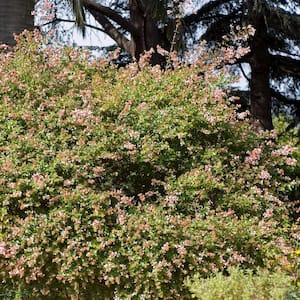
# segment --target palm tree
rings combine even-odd
[[[4,43],[11,46],[15,44],[15,41],[13,35],[15,33],[19,33],[26,29],[31,30],[34,26],[34,16],[31,14],[34,9],[34,0],[0,0],[0,43]]]
[[[202,37],[212,42],[220,41],[223,35],[228,34],[230,30],[230,25],[245,25],[252,24],[256,30],[255,34],[250,41],[250,53],[238,61],[238,63],[248,63],[251,69],[250,88],[250,108],[253,120],[257,124],[264,129],[272,129],[271,100],[276,100],[284,104],[294,104],[299,107],[299,103],[296,99],[300,91],[300,56],[299,51],[294,51],[295,47],[300,46],[300,16],[297,12],[296,1],[282,0],[275,1],[267,0],[237,0],[233,1],[217,0],[212,0],[201,6],[195,14],[185,17],[184,21],[186,26],[190,28],[197,28],[200,24],[205,25],[207,29]],[[284,82],[284,89],[280,88]]]
[[[172,1],[168,0],[155,0],[151,1],[145,0],[131,0],[127,1],[121,0],[110,0],[109,6],[103,5],[109,1],[85,0],[67,0],[71,5],[77,26],[84,32],[87,25],[86,18],[86,12],[90,13],[101,26],[100,30],[104,32],[115,41],[118,46],[124,50],[133,58],[139,60],[141,54],[151,49],[154,49],[151,59],[151,64],[164,64],[164,57],[155,51],[158,45],[167,50],[179,45],[180,35],[180,27],[174,15],[179,8],[180,4],[183,0]],[[60,18],[55,18],[52,22],[54,23],[62,21]],[[173,14],[168,14],[168,9],[172,10]]]

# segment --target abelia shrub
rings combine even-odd
[[[254,133],[244,114],[237,113],[226,93],[230,81],[226,71],[219,68],[220,58],[202,49],[201,57],[188,66],[178,62],[174,63],[174,70],[162,71],[156,67],[134,64],[118,69],[105,60],[91,60],[88,54],[69,48],[60,49],[43,46],[38,33],[23,35],[14,50],[0,54],[0,219],[0,276],[3,286],[15,287],[27,299],[68,299],[75,297],[86,299],[189,299],[192,295],[184,283],[185,278],[196,273],[204,276],[233,267],[293,270],[291,257],[298,227],[289,219],[290,204],[286,195],[300,183],[291,176],[298,163],[293,156],[293,143],[281,145],[276,142],[276,133]]]

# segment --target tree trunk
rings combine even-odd
[[[117,12],[93,0],[83,0],[84,7],[90,12],[103,28],[106,33],[116,42],[119,47],[123,49],[134,58],[139,61],[141,55],[152,48],[154,52],[151,57],[150,62],[151,65],[159,65],[164,66],[166,59],[156,51],[158,44],[167,50],[171,49],[169,44],[165,35],[159,27],[159,22],[155,16],[150,11],[147,6],[149,3],[138,0],[129,0],[129,11],[130,15],[128,19]],[[118,28],[118,26],[131,35],[129,39],[127,35],[124,35],[124,32]]]
[[[137,1],[135,0],[131,0],[129,1],[130,13],[130,20],[134,28],[134,32],[131,33],[131,39],[134,43],[134,57],[138,60],[141,54],[143,54],[146,50],[145,35],[145,31],[144,14],[142,10],[140,8]]]
[[[34,0],[0,0],[0,44],[4,43],[11,46],[15,44],[15,39],[14,41],[13,33],[17,33],[17,34],[21,33],[25,29],[32,30],[34,27],[34,16],[31,14],[34,9]]]
[[[135,57],[138,61],[140,57],[145,51],[148,51],[153,48],[154,52],[150,60],[150,64],[155,65],[163,65],[166,59],[156,51],[158,45],[164,47],[164,38],[160,31],[158,27],[157,22],[151,15],[147,15],[143,10],[143,9],[136,0],[129,1],[130,9],[130,20],[134,27],[135,31],[132,35],[132,40],[135,46]]]
[[[150,16],[146,16],[144,21],[145,27],[145,42],[146,48],[147,50],[154,49],[155,51],[152,56],[150,62],[151,65],[161,65],[162,67],[165,65],[166,61],[165,57],[164,57],[156,51],[158,45],[165,49],[169,51],[171,46],[167,43],[165,38],[162,33],[159,29],[157,25],[157,21]]]
[[[250,67],[251,67],[250,95],[251,107],[251,113],[255,127],[265,130],[269,130],[273,129],[271,109],[271,100],[270,79],[269,75],[270,71],[270,58],[267,41],[266,42],[267,34],[267,30],[264,18],[263,16],[257,16],[256,23],[256,32],[250,45],[251,49]]]

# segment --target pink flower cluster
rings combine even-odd
[[[298,149],[295,147],[290,147],[289,145],[285,145],[285,146],[279,149],[272,151],[271,155],[274,156],[286,156],[290,154],[291,153],[295,152]]]
[[[35,185],[40,189],[44,187],[44,178],[45,180],[44,176],[39,173],[35,173],[32,177],[32,180]]]
[[[6,245],[2,240],[0,243],[0,255],[5,256],[3,257],[8,258],[9,256],[9,252],[6,247]]]
[[[74,109],[71,114],[76,123],[83,124],[93,116],[93,114],[91,110],[87,109]]]
[[[268,180],[272,178],[272,177],[268,171],[264,170],[263,169],[259,175],[259,178],[263,180]]]
[[[260,148],[256,148],[251,151],[247,151],[248,156],[245,159],[245,163],[248,164],[253,165],[257,165],[261,157],[262,149]]]

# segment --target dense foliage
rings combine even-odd
[[[251,300],[255,299],[272,300],[297,299],[299,295],[297,291],[291,292],[295,288],[292,281],[292,277],[284,273],[273,273],[266,271],[258,270],[257,274],[253,274],[251,271],[246,273],[236,267],[229,268],[229,276],[225,276],[220,272],[207,279],[204,279],[194,276],[193,280],[187,280],[186,284],[189,286],[196,299],[203,300],[223,300],[236,299]]]
[[[0,219],[0,278],[4,286],[16,288],[29,299],[69,299],[73,296],[85,299],[113,299],[114,295],[122,299],[188,299],[192,296],[184,283],[185,278],[198,274],[204,277],[232,266],[254,269],[260,267],[270,270],[293,271],[293,252],[297,237],[296,230],[288,215],[292,208],[286,195],[299,183],[291,177],[297,165],[292,144],[277,145],[275,133],[255,133],[248,123],[246,114],[237,112],[225,93],[228,83],[226,71],[216,71],[216,65],[221,62],[203,49],[199,59],[189,66],[173,64],[174,70],[162,71],[158,68],[147,65],[147,56],[137,64],[118,69],[105,60],[91,61],[87,54],[70,49],[43,48],[39,35],[22,36],[13,52],[3,52],[0,57]],[[235,55],[230,48],[223,58]]]

